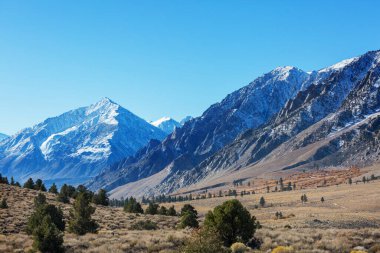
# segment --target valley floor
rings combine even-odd
[[[283,192],[259,193],[237,197],[262,224],[263,228],[257,231],[256,236],[263,241],[261,249],[253,252],[267,252],[279,245],[292,245],[295,252],[349,252],[354,248],[360,246],[368,249],[380,241],[380,179],[368,183],[348,184],[335,185],[326,187],[315,187],[299,190]],[[64,239],[67,252],[176,252],[186,237],[191,234],[191,230],[179,230],[175,228],[179,218],[175,217],[127,214],[120,208],[98,207],[94,217],[101,226],[100,231],[96,234],[88,234],[81,237],[66,233]],[[0,185],[0,198],[7,196],[9,209],[0,209],[0,252],[24,252],[31,248],[32,239],[23,232],[27,218],[32,211],[33,196],[38,192],[4,185]],[[232,197],[221,197],[183,202],[174,204],[177,211],[186,203],[193,204],[200,214],[200,220],[204,220],[204,215],[215,206]],[[158,223],[159,230],[132,230],[131,226],[138,221],[144,219],[150,219]],[[62,206],[67,217],[70,206],[55,202],[54,195],[48,194],[49,201]],[[259,200],[262,195],[265,199],[266,203],[265,207],[259,207]],[[309,202],[302,204],[300,198],[302,194],[306,194]],[[275,219],[275,212],[282,212],[283,219]],[[321,202],[322,197],[326,200]],[[173,204],[163,204],[169,206]]]

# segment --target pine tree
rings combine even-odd
[[[38,190],[46,192],[46,188],[41,179],[37,179],[35,183],[34,188],[36,190]]]
[[[35,187],[35,186],[34,182],[32,178],[30,178],[24,183],[23,188],[30,189],[34,189]]]
[[[161,215],[168,215],[168,211],[166,207],[164,206],[160,206],[160,208],[158,210],[158,214]]]
[[[324,203],[325,200],[323,196],[321,199],[322,204],[323,203]]]
[[[54,252],[59,253],[64,251],[62,246],[63,244],[63,236],[62,232],[58,229],[52,221],[51,217],[48,215],[44,215],[40,223],[33,231],[33,247],[34,249],[44,253],[47,252]]]
[[[362,179],[363,183],[367,183],[365,182],[367,181],[365,176],[364,175]]]
[[[266,202],[265,201],[264,197],[261,197],[259,202],[262,207],[264,207]]]
[[[7,199],[5,198],[3,198],[0,204],[0,208],[3,209],[7,209],[8,208]]]
[[[42,220],[45,216],[49,216],[51,220],[54,224],[59,230],[64,231],[65,225],[63,214],[62,210],[51,204],[47,204],[45,195],[41,193],[40,193],[35,197],[34,202],[34,211],[30,217],[29,217],[27,225],[27,229],[28,234],[33,234],[33,232],[40,224]]]
[[[150,202],[146,210],[145,211],[146,214],[155,215],[158,213],[158,209],[159,205],[154,203]]]
[[[177,214],[176,210],[175,210],[174,206],[171,206],[167,211],[167,215],[170,216],[176,216]]]
[[[280,190],[283,191],[284,191],[284,185],[282,177],[281,177],[279,181],[280,186]]]
[[[49,192],[54,194],[58,194],[58,191],[56,186],[54,182],[50,188],[49,187]]]
[[[12,175],[10,185],[14,186],[15,184],[15,182],[13,177]]]
[[[352,178],[349,178],[348,181],[348,182],[351,186],[352,182]]]
[[[93,200],[92,202],[97,205],[109,206],[107,205],[109,205],[109,201],[106,191],[104,189],[100,189],[98,192],[98,193],[93,196]]]
[[[60,202],[65,203],[69,203],[70,201],[70,194],[68,186],[65,183],[61,188],[59,193],[57,197],[57,200]]]
[[[124,211],[128,213],[143,213],[143,210],[140,203],[134,198],[132,197],[129,198],[131,199],[126,200],[124,206]]]
[[[95,212],[95,208],[91,206],[88,197],[85,192],[80,192],[77,196],[73,205],[73,209],[70,211],[69,230],[71,232],[79,235],[83,235],[89,232],[95,233],[98,227],[98,225],[91,217],[94,212]]]

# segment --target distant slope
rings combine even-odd
[[[109,190],[121,185],[148,177],[164,170],[175,173],[193,168],[232,141],[241,133],[247,129],[256,128],[264,124],[274,115],[280,111],[288,100],[293,97],[301,90],[307,88],[314,78],[324,78],[316,74],[309,74],[299,69],[292,67],[280,67],[258,78],[248,85],[229,95],[221,102],[213,105],[199,117],[186,122],[183,127],[177,129],[162,142],[153,142],[137,153],[134,157],[130,157],[111,167],[91,182],[90,186],[93,190],[104,186]]]
[[[152,122],[149,122],[154,126],[160,129],[164,132],[168,134],[170,134],[174,131],[176,127],[180,127],[182,126],[180,123],[169,117],[164,117]]]
[[[93,105],[73,110],[56,117],[48,119],[34,127],[25,129],[0,143],[0,170],[2,174],[13,176],[18,180],[23,181],[28,177],[41,178],[52,181],[71,183],[81,183],[99,174],[103,168],[118,161],[126,156],[132,155],[152,139],[163,139],[166,134],[109,99],[105,98]]]

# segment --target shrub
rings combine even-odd
[[[180,221],[179,228],[184,228],[188,227],[197,228],[199,227],[199,223],[197,219],[197,215],[193,212],[189,211],[185,211],[181,216]]]
[[[158,211],[159,205],[154,203],[150,202],[146,210],[145,211],[146,214],[155,215],[159,212]]]
[[[52,221],[49,215],[45,215],[40,223],[33,231],[33,248],[42,252],[63,252],[63,246],[62,248],[63,240],[63,236],[62,232],[58,229]]]
[[[139,221],[132,225],[131,228],[131,229],[138,230],[154,230],[158,229],[158,227],[156,223],[150,220],[145,220],[147,221]]]
[[[277,246],[276,248],[272,250],[272,253],[291,253],[295,252],[293,248],[294,247],[288,246]]]
[[[182,253],[225,253],[230,252],[228,248],[223,247],[223,243],[214,231],[207,229],[201,229],[193,232],[192,236],[188,239],[186,240],[185,244],[181,250]]]
[[[380,244],[376,244],[372,246],[368,251],[368,253],[380,253]]]
[[[209,211],[206,216],[204,224],[206,228],[211,229],[217,232],[220,238],[223,242],[225,246],[229,246],[235,242],[241,242],[245,243],[252,238],[256,230],[260,225],[256,220],[256,218],[249,213],[249,212],[238,200],[234,199],[235,200],[229,200],[218,206],[214,208],[213,212]]]
[[[232,251],[232,253],[243,253],[247,251],[249,249],[242,243],[238,242],[233,244],[232,244],[230,248]]]
[[[6,198],[3,198],[0,204],[0,208],[3,209],[7,209],[8,207],[8,206]]]
[[[83,235],[89,232],[95,233],[99,225],[92,219],[91,220],[91,215],[95,212],[95,208],[91,206],[89,200],[84,192],[80,192],[77,196],[73,205],[73,209],[70,212],[69,231],[79,235]]]
[[[140,204],[135,198],[131,197],[130,198],[130,199],[125,202],[124,207],[124,211],[130,213],[143,213],[143,210]]]

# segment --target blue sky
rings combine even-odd
[[[260,75],[278,66],[293,65],[305,70],[319,69],[344,59],[359,55],[369,50],[380,49],[379,17],[380,1],[373,0],[349,1],[233,1],[213,0],[124,1],[68,0],[64,1],[0,0],[0,132],[9,134],[71,109],[91,104],[107,96],[146,120],[153,120],[166,115],[179,119],[187,115],[198,116],[213,103],[218,102],[229,93],[247,84]]]

